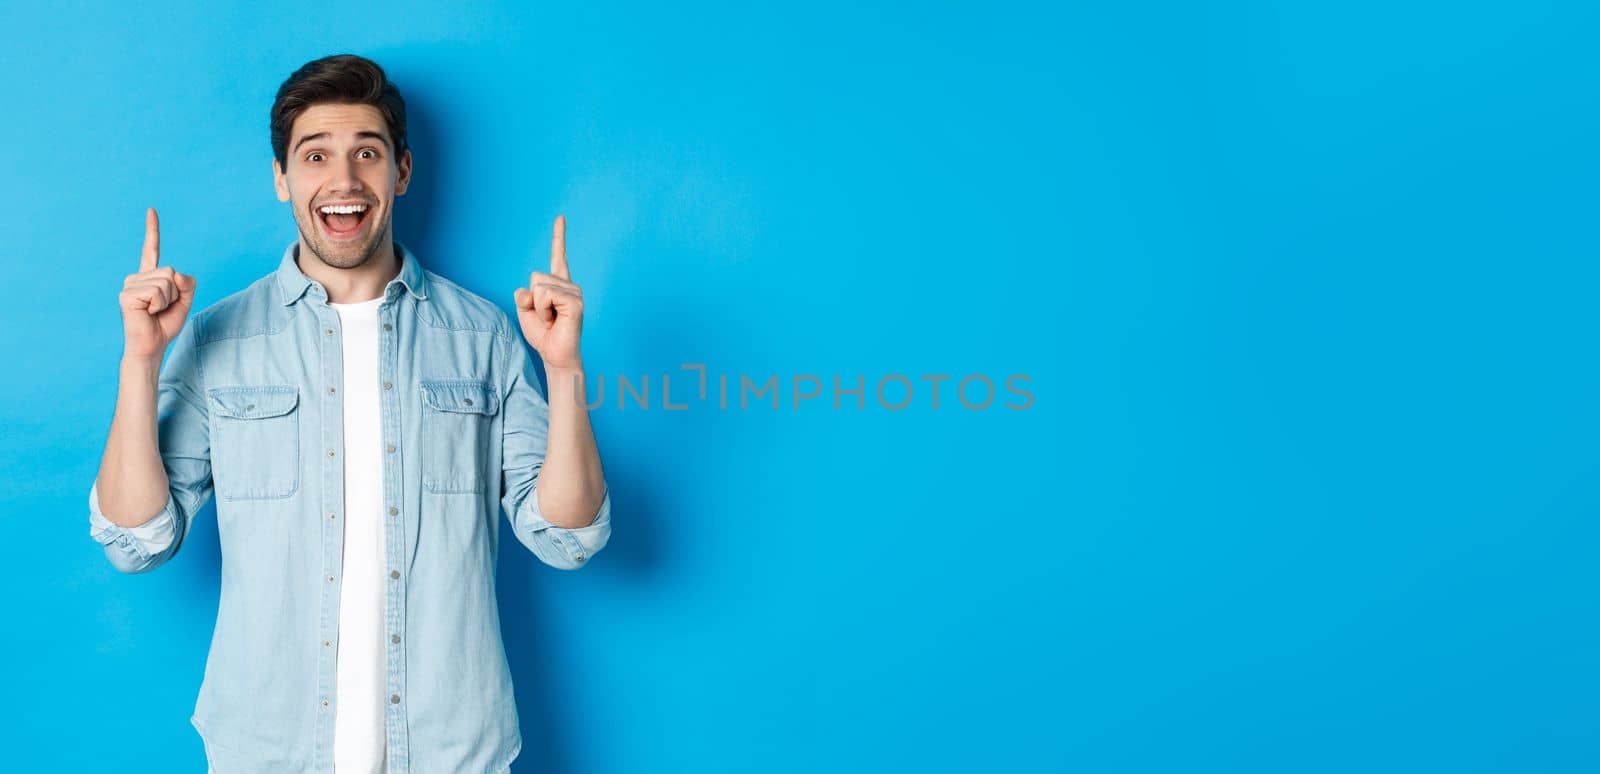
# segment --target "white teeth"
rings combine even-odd
[[[364,204],[357,204],[355,205],[331,206],[320,207],[320,211],[325,214],[349,214],[365,212],[368,207]]]

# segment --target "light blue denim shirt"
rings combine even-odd
[[[222,559],[220,606],[193,717],[212,770],[223,772],[331,772],[344,504],[341,323],[322,286],[298,269],[296,243],[287,247],[276,271],[193,315],[167,352],[158,388],[158,443],[170,484],[169,501],[151,520],[131,529],[113,525],[99,509],[97,483],[89,489],[90,534],[118,571],[147,572],[171,560],[214,491]],[[494,304],[423,268],[414,254],[396,241],[401,270],[387,285],[379,310],[385,521],[386,733],[391,773],[505,772],[522,745],[494,587],[501,507],[519,540],[545,565],[577,570],[605,545],[611,532],[609,491],[590,525],[568,530],[541,517],[534,486],[546,452],[548,406],[516,322]]]

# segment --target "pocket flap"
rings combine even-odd
[[[208,392],[212,409],[220,415],[240,419],[255,419],[283,415],[294,409],[298,399],[298,388],[294,385],[268,385],[261,386],[209,388]]]
[[[498,395],[484,382],[473,380],[421,380],[421,386],[425,403],[436,410],[458,413],[493,414],[498,410]]]

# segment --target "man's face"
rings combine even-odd
[[[325,264],[347,270],[366,264],[389,242],[394,199],[406,191],[411,168],[410,152],[396,160],[387,126],[380,112],[371,105],[319,104],[307,108],[297,117],[291,129],[285,170],[274,160],[275,187],[280,201],[290,202],[304,244]],[[351,214],[327,212],[327,207],[340,206],[362,210]]]

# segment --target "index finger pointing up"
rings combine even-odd
[[[570,280],[569,272],[566,259],[565,242],[565,223],[563,215],[558,215],[555,221],[551,249],[551,274],[561,279]]]
[[[140,265],[140,271],[146,271],[156,268],[159,260],[159,226],[157,214],[155,208],[147,208],[146,223],[146,229]]]

